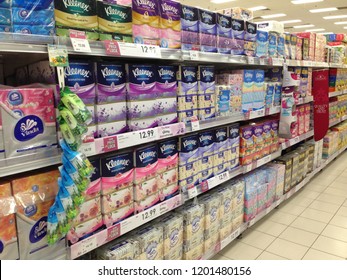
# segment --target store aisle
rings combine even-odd
[[[301,260],[334,260],[347,259],[347,151],[320,173],[307,185],[290,199],[281,205],[271,213],[245,232],[243,234],[242,239],[236,240],[217,255],[213,259],[224,260],[232,259],[235,260],[257,259],[262,260],[280,260],[284,259]]]

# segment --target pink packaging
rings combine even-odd
[[[158,160],[158,148],[157,144],[154,144],[136,149],[134,153],[135,171],[135,184],[138,184],[157,176]]]
[[[85,197],[85,200],[89,200],[100,196],[101,194],[101,189],[102,185],[101,180],[100,163],[100,159],[95,159],[97,160],[90,160],[90,161],[94,168],[94,171],[90,180],[91,181],[87,189],[83,192],[83,196]]]
[[[301,135],[305,133],[305,105],[300,105],[302,106],[298,106],[298,135]]]
[[[121,221],[127,218],[133,214],[134,212],[134,203],[130,203],[130,204],[124,207],[120,208],[117,209],[112,212],[105,214],[102,215],[102,219],[104,224],[108,227],[112,226],[112,225]]]
[[[121,208],[130,204],[133,202],[133,188],[132,186],[130,187],[116,191],[112,193],[108,193],[107,195],[103,195],[101,198],[102,212],[103,214],[111,212],[117,209],[117,208]]]
[[[96,198],[86,201],[81,205],[79,207],[79,213],[77,217],[73,220],[73,224],[76,225],[80,224],[88,220],[96,218],[96,217],[101,215],[101,205],[100,201],[101,201],[100,197],[96,197]]]
[[[134,200],[136,201],[140,201],[153,194],[157,192],[158,192],[158,181],[156,177],[139,184],[136,184],[134,187]]]
[[[306,104],[305,107],[305,118],[304,123],[305,121],[304,128],[304,132],[307,133],[310,129],[311,112],[311,108],[310,104]]]
[[[178,156],[177,143],[177,139],[171,139],[169,140],[163,141],[159,143],[158,144],[158,171],[157,169],[158,174],[162,174],[164,172],[173,168],[177,168],[178,164]]]
[[[159,33],[159,29],[148,25],[146,24],[142,24],[144,25],[134,25],[132,26],[134,42],[136,43],[146,44],[146,42],[152,42],[152,46],[154,42],[156,46],[158,43]],[[139,41],[137,42],[136,39],[137,37]]]
[[[2,122],[3,136],[5,152],[7,158],[49,149],[57,145],[56,124],[53,90],[50,88],[28,88],[19,89],[0,89],[0,107]]]
[[[176,167],[174,168],[169,170],[159,175],[158,182],[158,188],[161,189],[166,187],[172,184],[177,184],[178,178],[178,168]]]
[[[137,201],[133,204],[135,204],[135,213],[138,213],[143,211],[155,205],[159,202],[160,202],[160,196],[159,192],[153,194],[149,196],[148,196],[144,199],[140,201]]]
[[[297,39],[296,50],[296,59],[298,60],[302,60],[302,51],[303,51],[302,49],[303,39],[298,37]]]
[[[95,218],[86,221],[78,225],[72,227],[67,235],[68,240],[73,244],[75,243],[81,238],[95,231],[100,228],[103,224],[102,216],[100,215]]]

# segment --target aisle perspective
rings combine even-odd
[[[88,13],[82,9],[66,7],[58,0],[22,2],[23,1],[0,1],[0,50],[5,66],[1,69],[0,112],[0,259],[106,259],[191,260],[210,259],[275,208],[305,186],[314,176],[347,149],[347,34],[324,35],[311,32],[284,33],[284,24],[274,21],[258,24],[253,22],[253,11],[243,8],[230,8],[215,12],[185,5],[169,0],[150,0],[151,5],[133,0],[114,3],[93,0],[78,1],[91,8]],[[82,26],[79,19],[88,20],[88,24]],[[325,135],[321,140],[316,136],[323,131]],[[14,53],[23,59],[14,61]],[[316,84],[323,82],[324,88]]]

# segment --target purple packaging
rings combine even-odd
[[[170,0],[159,0],[159,24],[160,46],[163,48],[172,48],[179,49],[181,46],[181,3]]]
[[[180,65],[177,73],[178,87],[178,95],[187,95],[185,94],[192,95],[196,95],[198,92],[197,70],[197,66],[184,66]]]
[[[127,68],[128,78],[127,90],[129,100],[137,100],[150,99],[155,98],[156,88],[156,79],[155,66],[151,65],[135,65],[129,64]]]
[[[231,45],[231,17],[223,14],[218,13],[216,14],[217,34],[217,49],[218,53],[230,54],[231,50],[230,51]]]
[[[209,130],[211,131],[206,131],[201,133],[200,132],[198,136],[199,138],[199,153],[201,157],[201,164],[202,180],[204,180],[208,179],[213,175],[214,159],[214,153],[215,135],[213,130]]]
[[[237,39],[244,40],[245,34],[245,22],[243,20],[233,19],[232,20],[232,33],[231,37],[234,39]]]
[[[65,85],[69,87],[71,91],[72,91],[78,95],[86,105],[94,105],[96,97],[96,92],[94,72],[94,64],[90,62],[69,61],[69,66],[66,67],[64,71]]]
[[[200,50],[206,52],[216,52],[217,50],[217,40],[216,33],[217,35],[216,17],[216,13],[205,10],[203,10],[199,9],[198,13],[199,17],[199,22],[198,24],[199,30]]]
[[[159,97],[172,97],[176,98],[177,94],[177,66],[157,66],[157,74],[156,89],[158,93]]]
[[[198,13],[198,9],[194,7],[183,5],[181,5],[181,40],[182,46],[180,47],[184,50],[199,50],[199,33],[198,20],[199,18]]]
[[[244,40],[236,39],[232,39],[231,42],[231,54],[234,55],[243,55],[244,53],[244,46],[245,42]]]
[[[256,41],[257,29],[257,24],[246,21],[245,24],[245,35],[244,39],[247,41],[251,41],[254,42]]]
[[[126,101],[126,77],[125,66],[122,64],[116,64],[108,62],[98,62],[96,66],[96,70],[97,84],[96,88],[97,92],[97,103],[99,104],[122,101]]]
[[[215,67],[213,66],[198,66],[197,76],[198,82],[198,94],[214,94],[215,92]]]

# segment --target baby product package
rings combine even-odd
[[[85,31],[88,39],[95,40],[99,39],[99,35],[97,32],[98,27],[98,23],[96,3],[98,1],[90,0],[79,0],[75,1],[54,1],[55,6],[54,15],[55,13],[56,31],[57,36],[64,36],[69,37],[69,29],[81,30]]]
[[[181,49],[184,50],[200,50],[199,31],[199,21],[198,8],[193,7],[185,5],[181,5]]]
[[[201,159],[201,179],[204,181],[212,177],[213,176],[214,160],[215,135],[213,130],[209,130],[209,131],[202,132],[198,134],[199,140],[199,152]]]
[[[163,260],[164,254],[163,226],[159,225],[157,226],[145,226],[133,232],[133,239],[139,242],[139,247],[140,251],[139,260]]]
[[[55,114],[53,90],[48,88],[22,88],[24,89],[4,89],[0,90],[0,111],[2,122],[2,130],[6,158],[32,153],[36,151],[44,151],[56,147],[57,143]]]
[[[135,239],[128,238],[126,239],[120,239],[122,240],[116,239],[116,240],[106,244],[104,246],[97,248],[95,252],[98,260],[137,260],[139,255],[139,242],[134,240]]]
[[[179,49],[181,46],[181,4],[177,2],[170,0],[159,0],[159,29],[160,47],[165,48],[170,48]]]
[[[231,17],[220,13],[216,13],[217,34],[217,52],[220,53],[226,54],[230,54],[231,50]]]
[[[66,253],[65,240],[63,239],[53,246],[48,246],[46,237],[47,233],[47,217],[49,209],[53,204],[58,190],[58,186],[57,182],[59,175],[59,171],[51,171],[17,179],[11,181],[13,195],[16,199],[18,208],[16,216],[17,227],[19,246],[19,253],[20,259],[51,259]]]
[[[12,196],[11,185],[9,182],[0,181],[0,203],[1,207],[0,214],[0,245],[1,249],[0,254],[0,260],[15,260],[19,258],[18,251],[18,246],[16,226],[15,216],[16,206],[16,202]]]
[[[217,38],[216,13],[206,10],[199,9],[198,13],[199,15],[199,23],[198,21],[199,32],[200,50],[204,52],[217,52]]]
[[[179,185],[182,189],[191,185],[196,185],[200,183],[201,175],[201,155],[199,151],[199,139],[197,134],[187,136],[179,138]]]
[[[164,248],[163,252],[164,256],[164,259],[171,260],[173,255],[176,255],[174,259],[181,259],[183,252],[183,215],[170,213],[163,217],[158,220],[158,224],[162,226],[163,228]],[[177,253],[175,253],[178,252],[178,256]]]
[[[98,30],[100,34],[100,40],[112,40],[132,43],[132,11],[131,7],[124,6],[115,4],[109,1],[97,1],[97,10],[98,26]]]
[[[98,62],[96,66],[96,71],[97,81],[96,90],[97,94],[96,117],[97,126],[98,130],[97,135],[101,137],[127,132],[126,121],[126,112],[127,108],[126,97],[126,74],[124,65],[105,62]],[[113,130],[112,127],[119,127],[118,123],[124,123],[120,126],[122,130]]]
[[[133,39],[134,43],[144,44],[151,45],[158,45],[159,37],[159,12],[158,1],[154,0],[142,1],[132,0],[132,19],[133,23],[132,27],[133,35]]]

